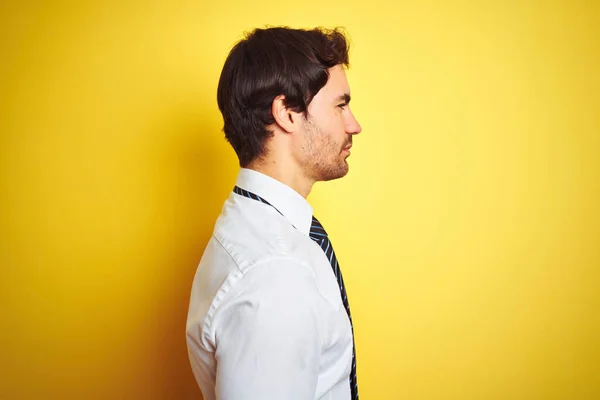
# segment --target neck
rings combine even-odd
[[[312,187],[315,182],[305,176],[302,170],[288,163],[279,162],[276,160],[270,159],[272,160],[257,161],[253,162],[245,168],[251,169],[264,174],[290,187],[306,199],[312,189]]]

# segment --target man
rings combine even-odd
[[[323,399],[340,400],[357,399],[356,368],[350,310],[339,266],[329,238],[306,200],[315,182],[340,178],[347,175],[352,136],[362,131],[349,106],[350,92],[344,68],[348,66],[348,44],[340,30],[271,28],[255,30],[233,48],[226,61],[219,82],[217,98],[224,121],[224,132],[239,158],[241,168],[234,190],[226,201],[200,263],[193,283],[187,325],[187,341],[193,372],[206,400],[266,400]]]

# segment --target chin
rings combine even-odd
[[[337,166],[337,168],[332,168],[325,171],[322,171],[320,181],[328,181],[338,179],[343,177],[347,175],[349,170],[349,165],[344,161],[343,165]]]

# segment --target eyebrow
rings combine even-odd
[[[337,102],[340,101],[344,101],[345,103],[349,103],[351,99],[351,98],[350,94],[346,93],[344,94],[339,96],[335,98],[336,103]]]

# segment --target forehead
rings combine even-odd
[[[350,90],[346,75],[344,68],[340,64],[328,69],[329,73],[329,77],[326,84],[317,94],[317,96],[321,95],[322,98],[329,99],[336,98],[342,95],[350,93]]]

